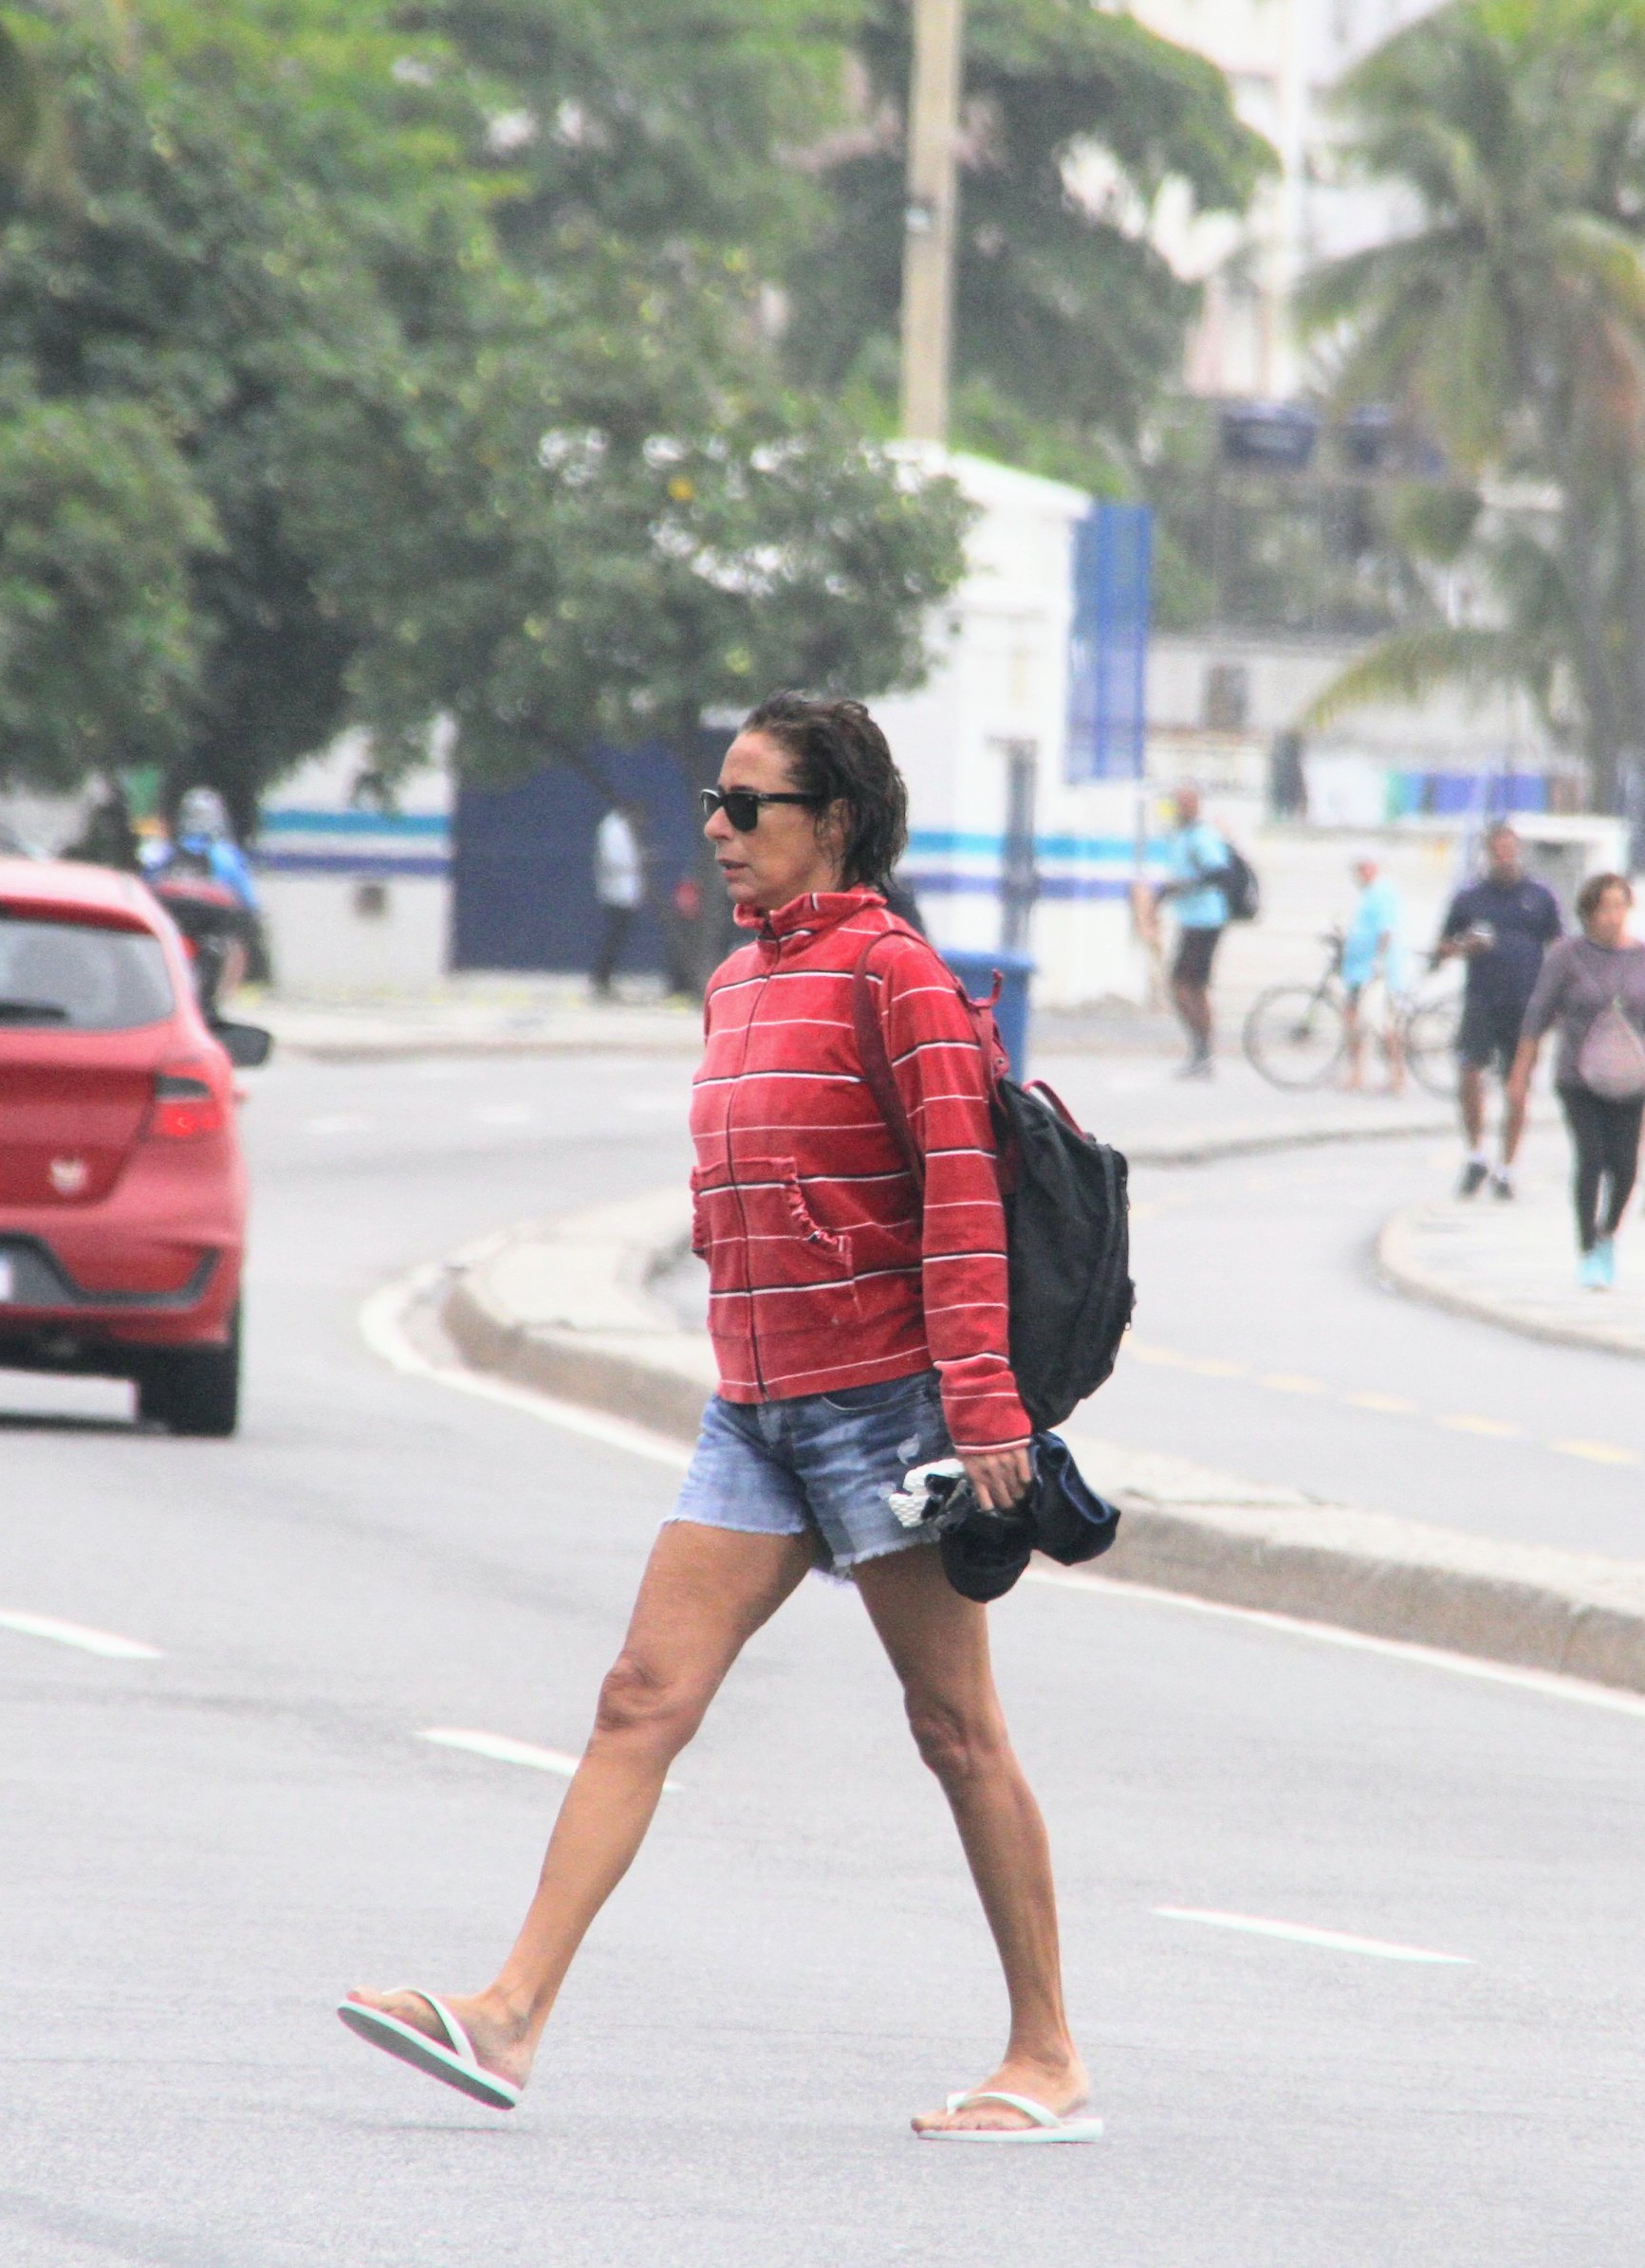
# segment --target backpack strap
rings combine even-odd
[[[895,931],[881,932],[869,940],[858,957],[853,973],[853,1023],[862,1076],[882,1116],[902,1152],[916,1189],[923,1194],[926,1164],[917,1145],[893,1070],[878,1002],[869,974],[869,962],[885,936],[904,933]]]

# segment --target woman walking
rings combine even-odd
[[[1635,1183],[1645,1106],[1645,946],[1625,937],[1634,891],[1619,875],[1600,874],[1585,882],[1576,903],[1582,934],[1559,941],[1547,953],[1525,1016],[1508,1083],[1510,1105],[1523,1114],[1543,1037],[1557,1023],[1559,1033],[1555,1083],[1570,1130],[1575,1154],[1574,1193],[1580,1251],[1579,1281],[1586,1289],[1606,1290],[1616,1282],[1615,1239]]]
[[[704,791],[706,829],[748,942],[716,971],[706,999],[707,1050],[693,1091],[694,1246],[711,1263],[711,1326],[720,1374],[679,1499],[652,1549],[623,1648],[602,1687],[589,1746],[563,1802],[525,1926],[493,1984],[472,1998],[356,1991],[338,2013],[371,2043],[500,2109],[518,2100],[558,1992],[584,1933],[639,1849],[671,1763],[693,1735],[741,1648],[816,1566],[853,1579],[901,1684],[914,1740],[947,1795],[1006,1975],[1011,2023],[1004,2058],[984,2083],[913,2123],[934,2140],[1085,2141],[1100,2131],[1063,2008],[1053,1880],[1043,1818],[1010,1747],[989,1666],[986,1612],[950,1588],[935,1550],[898,1524],[886,1501],[911,1466],[957,1453],[984,1506],[1005,1509],[1029,1486],[1028,1425],[1008,1362],[1005,1239],[984,1067],[967,1012],[934,952],[890,913],[878,888],[906,841],[906,793],[882,734],[860,704],[783,693],[757,707],[726,754],[717,788]],[[896,1078],[927,1168],[924,1204],[862,1078],[851,1014],[855,970],[865,950]]]

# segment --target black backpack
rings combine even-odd
[[[1261,910],[1261,889],[1258,876],[1250,864],[1233,845],[1225,843],[1226,863],[1206,876],[1223,893],[1230,923],[1243,923],[1258,920]]]
[[[1081,1131],[1051,1090],[1039,1081],[1023,1087],[1006,1076],[990,1002],[976,1003],[933,952],[932,958],[967,1005],[988,1073],[1007,1238],[1010,1359],[1021,1398],[1036,1431],[1058,1426],[1110,1376],[1134,1307],[1135,1288],[1129,1274],[1127,1163],[1120,1153]],[[867,968],[879,937],[865,946],[853,973],[853,1022],[864,1079],[922,1193],[925,1169],[894,1075]]]

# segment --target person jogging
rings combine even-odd
[[[1562,920],[1552,892],[1525,874],[1521,840],[1512,824],[1503,820],[1489,828],[1485,840],[1487,870],[1483,877],[1457,893],[1449,908],[1433,958],[1436,963],[1459,956],[1466,962],[1464,1006],[1458,1039],[1460,1111],[1469,1150],[1457,1193],[1472,1198],[1488,1179],[1494,1195],[1506,1200],[1514,1195],[1513,1171],[1525,1119],[1525,1100],[1506,1090],[1499,1166],[1492,1171],[1486,1146],[1486,1073],[1493,1064],[1506,1082],[1525,1011],[1537,982],[1545,948],[1561,935]]]
[[[1174,799],[1175,825],[1166,843],[1170,876],[1155,892],[1156,904],[1171,903],[1178,925],[1178,942],[1169,979],[1172,1000],[1188,1036],[1190,1052],[1177,1076],[1190,1079],[1212,1077],[1214,1031],[1210,988],[1214,955],[1229,919],[1228,898],[1215,878],[1228,865],[1228,844],[1202,820],[1200,790],[1191,784],[1178,788]]]
[[[815,1566],[854,1582],[900,1683],[914,1739],[949,1799],[1006,1975],[1011,2023],[1004,2058],[984,2082],[913,2122],[929,2140],[1090,2141],[1100,2130],[1063,2006],[1054,1889],[1044,1824],[1010,1745],[989,1666],[986,1611],[950,1586],[937,1550],[898,1522],[887,1500],[911,1468],[956,1453],[985,1508],[1006,1510],[1028,1489],[1030,1428],[1008,1360],[1006,1245],[984,1061],[965,1005],[933,950],[896,920],[878,887],[906,841],[906,793],[881,731],[859,703],[774,694],[749,716],[704,797],[707,834],[748,941],[712,976],[705,1004],[706,1052],[693,1089],[693,1245],[710,1263],[710,1329],[720,1374],[679,1498],[652,1549],[622,1650],[602,1687],[591,1740],[564,1800],[525,1926],[492,1985],[470,1997],[355,1991],[338,2012],[364,2039],[497,2109],[514,2106],[582,1937],[638,1852],[673,1761],[692,1736],[742,1648]],[[852,1014],[857,964],[877,937],[870,976],[898,1091],[925,1167],[924,1200],[863,1076]]]
[[[1576,901],[1582,935],[1562,940],[1548,951],[1527,1007],[1509,1079],[1509,1094],[1523,1118],[1543,1037],[1557,1024],[1559,1039],[1554,1083],[1571,1133],[1575,1160],[1574,1195],[1580,1254],[1579,1281],[1585,1289],[1609,1290],[1616,1281],[1615,1242],[1636,1175],[1645,1095],[1645,946],[1625,936],[1634,895],[1630,883],[1618,874],[1600,874],[1585,882]]]

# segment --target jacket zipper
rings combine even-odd
[[[752,1028],[773,971],[767,970],[761,981],[760,990],[744,1026],[743,1046],[737,1078],[728,1096],[726,1129],[727,1170],[730,1187],[736,1194],[746,1273],[751,1277],[751,1260],[746,1208],[735,1168],[731,1118],[746,1066]],[[757,1314],[753,1304],[754,1293],[750,1282],[748,1286],[749,1348],[755,1381],[762,1400],[767,1398],[758,1345]]]

